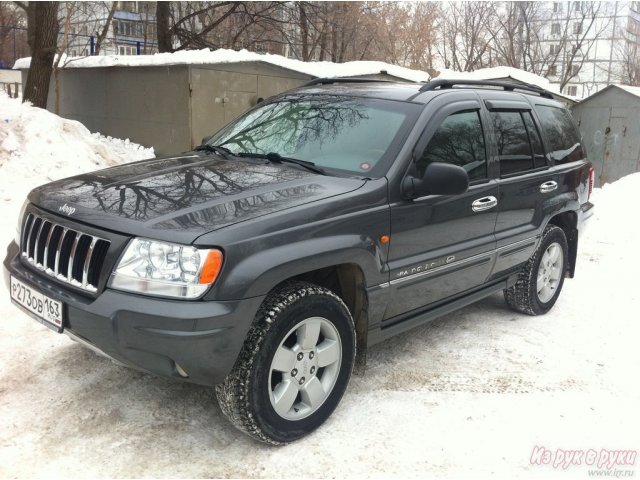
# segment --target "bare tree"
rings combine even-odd
[[[488,2],[472,1],[468,2],[453,2],[448,4],[445,13],[445,17],[442,23],[441,42],[438,50],[445,63],[445,67],[461,71],[471,71],[491,65],[491,33],[490,22],[492,18],[492,4]]]
[[[27,41],[26,29],[27,25],[26,11],[14,3],[6,2],[0,2],[0,67],[11,67],[17,58],[29,55],[29,47]]]
[[[56,52],[59,28],[58,17],[58,2],[29,2],[27,6],[21,2],[20,6],[26,10],[28,21],[28,41],[31,51],[31,62],[24,91],[23,101],[29,101],[35,106],[46,109],[50,80],[53,67],[53,62]]]
[[[561,91],[581,70],[595,43],[590,39],[597,38],[610,26],[611,18],[602,15],[609,5],[604,2],[579,2],[578,8],[574,8],[575,17],[567,19],[561,44],[564,55],[563,63],[564,67],[560,79],[560,87]]]
[[[101,49],[102,45],[105,40],[107,36],[112,23],[113,18],[118,5],[118,1],[113,1],[108,8],[108,12],[107,17],[101,27],[100,33],[97,36],[95,46],[95,50],[94,54],[99,56]],[[104,2],[106,8],[108,2]]]

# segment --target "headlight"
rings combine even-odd
[[[145,239],[135,238],[129,244],[112,275],[109,284],[111,288],[146,294],[169,297],[188,298],[195,298],[201,296],[217,278],[223,262],[223,253],[217,249],[200,249],[190,246],[179,245]]]

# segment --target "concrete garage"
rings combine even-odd
[[[594,94],[572,107],[572,112],[579,126],[589,158],[594,165],[596,176],[596,186],[613,182],[628,174],[640,171],[640,122],[638,118],[640,111],[640,87],[634,87],[619,85],[611,85]]]

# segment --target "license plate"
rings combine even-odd
[[[41,293],[12,276],[10,279],[11,285],[10,294],[13,301],[24,308],[33,317],[45,325],[53,328],[60,333],[63,328],[63,315],[62,317],[63,304]]]

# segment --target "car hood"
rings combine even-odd
[[[203,234],[237,223],[355,190],[364,184],[364,179],[323,176],[287,165],[256,161],[226,160],[215,154],[202,152],[192,152],[178,156],[167,157],[126,164],[53,182],[34,189],[29,196],[30,202],[43,209],[79,222],[121,233],[179,242],[190,243]]]

